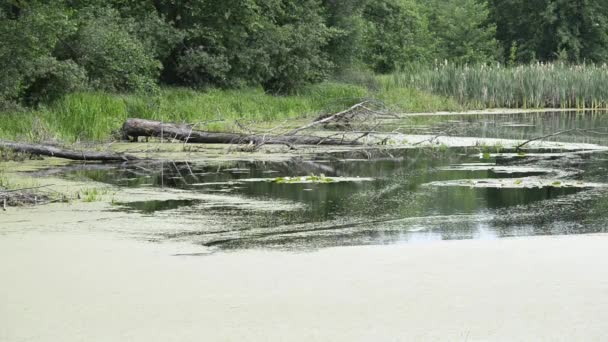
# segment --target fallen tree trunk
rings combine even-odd
[[[9,149],[17,152],[28,153],[34,155],[48,156],[72,160],[87,161],[123,161],[135,160],[140,159],[132,155],[109,152],[79,151],[65,149],[47,145],[33,144],[19,143],[0,140],[0,148]]]
[[[219,133],[193,130],[193,125],[182,125],[142,119],[131,118],[126,120],[123,126],[122,131],[125,138],[130,138],[135,140],[139,137],[157,137],[178,140],[193,143],[224,144],[253,144],[258,145],[269,144],[300,145],[362,145],[357,141],[313,136],[291,135],[283,136],[257,135],[253,134],[249,135],[233,133]]]

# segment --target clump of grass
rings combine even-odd
[[[436,66],[417,66],[391,76],[385,83],[388,87],[399,88],[414,88],[431,92],[438,95],[452,98],[468,108],[495,108],[499,107],[516,108],[608,108],[608,65],[567,65],[562,63],[548,64],[541,63],[511,67],[505,67],[499,64],[469,66],[444,63]]]
[[[90,203],[91,202],[96,202],[102,200],[102,197],[109,194],[109,191],[106,189],[90,188],[86,188],[81,190],[81,192],[79,192],[77,196],[84,202]],[[111,201],[114,201],[113,197]]]
[[[86,189],[82,190],[82,201],[87,203],[94,202],[98,201],[100,197],[100,194],[96,188],[92,188],[90,189]]]
[[[10,184],[9,181],[9,180],[4,171],[5,170],[0,169],[0,189],[5,188],[3,189],[8,189]]]

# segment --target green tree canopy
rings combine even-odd
[[[366,23],[364,38],[364,45],[363,60],[376,72],[385,73],[393,71],[413,62],[428,62],[432,56],[433,44],[428,27],[428,22],[417,3],[412,0],[379,0],[369,2],[362,13]]]
[[[442,60],[449,60],[458,63],[466,63],[473,64],[494,61],[499,57],[498,50],[498,43],[495,38],[496,32],[496,26],[489,21],[489,11],[487,3],[476,0],[431,0],[427,5],[427,12],[429,16],[429,27],[436,43],[436,49],[435,58]]]
[[[259,86],[272,93],[288,93],[310,83],[320,81],[346,69],[365,68],[381,73],[387,73],[417,64],[431,63],[436,60],[449,60],[459,64],[486,63],[497,60],[522,63],[534,61],[605,62],[608,58],[608,2],[603,0],[287,0],[197,0],[187,1],[165,0],[5,0],[0,3],[0,104],[34,104],[55,99],[64,93],[84,89],[95,89],[113,92],[150,91],[162,84],[189,86],[193,88]]]
[[[608,58],[608,2],[601,0],[537,0],[533,1],[519,0],[490,0],[491,18],[497,25],[497,38],[505,48],[505,52],[509,53],[512,47],[518,47],[513,52],[519,62],[548,61],[559,59],[575,62],[581,62],[585,60],[592,62],[605,62]]]

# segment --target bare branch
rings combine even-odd
[[[370,101],[365,101],[360,103],[356,104],[348,109],[319,120],[315,121],[311,123],[291,131],[286,134],[287,136],[294,135],[302,131],[318,125],[330,122],[336,119],[344,116],[365,105]]]

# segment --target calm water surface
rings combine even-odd
[[[122,203],[117,210],[156,216],[160,219],[175,216],[190,218],[196,227],[193,231],[165,234],[161,239],[183,239],[219,249],[263,248],[306,249],[346,245],[389,244],[451,239],[492,239],[510,236],[576,234],[608,232],[608,190],[601,187],[560,187],[560,181],[573,180],[582,182],[608,183],[608,152],[532,153],[518,155],[505,150],[487,152],[478,148],[428,149],[414,150],[341,153],[304,160],[296,159],[289,162],[237,162],[217,164],[196,164],[185,162],[171,162],[135,165],[104,170],[81,170],[69,172],[64,176],[75,179],[90,179],[126,187],[155,187],[183,189],[193,193],[214,194],[250,199],[253,205],[246,209],[203,199]],[[386,128],[407,133],[431,133],[449,131],[450,135],[521,139],[530,138],[573,128],[594,129],[553,138],[567,142],[582,142],[608,145],[608,135],[601,135],[603,127],[608,127],[608,115],[595,113],[545,113],[518,115],[470,115],[435,117],[415,117],[387,124]],[[555,180],[555,186],[527,188],[477,188],[470,186],[436,186],[437,182],[456,180],[504,179],[523,181],[537,178]],[[303,176],[324,174],[337,180],[345,177],[351,181],[316,184],[282,184],[271,181],[276,177]],[[289,210],[279,205],[275,210],[258,210],[255,206],[256,201],[276,201],[298,204]],[[215,217],[221,228],[196,221],[202,215]]]

